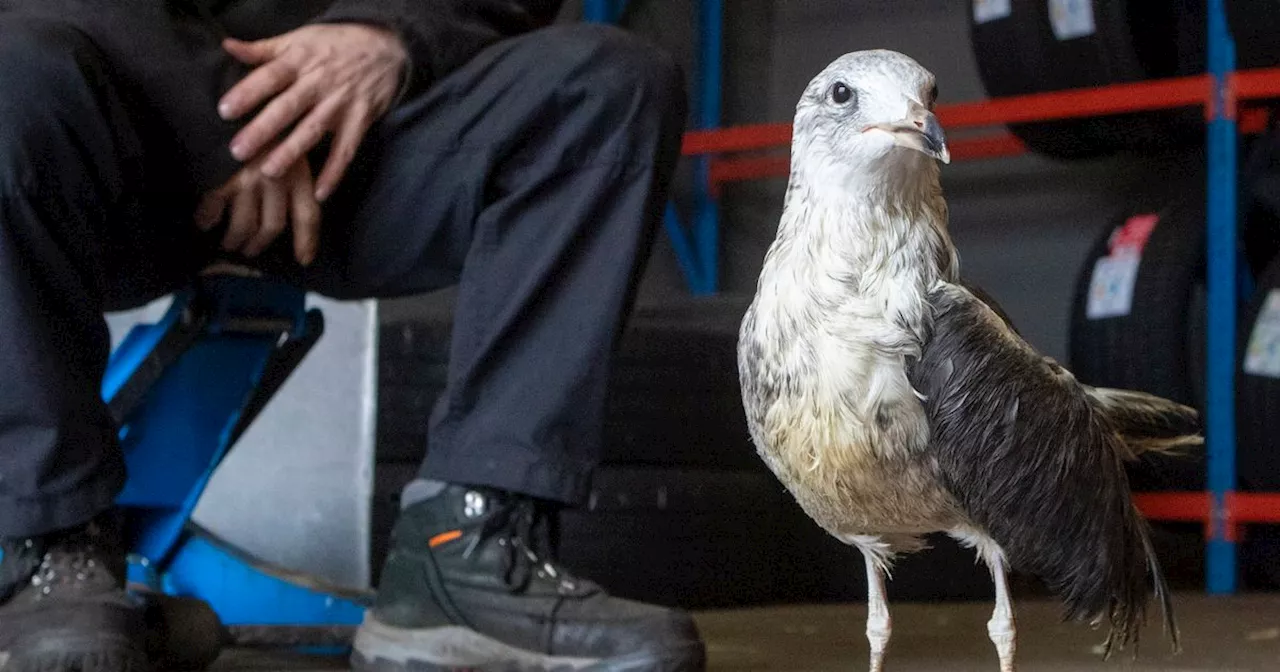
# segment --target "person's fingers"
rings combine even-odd
[[[276,140],[317,104],[323,94],[317,79],[310,81],[299,80],[288,90],[272,99],[254,119],[236,134],[231,145],[233,156],[245,162],[256,156],[267,144]],[[274,170],[275,166],[270,164],[263,164],[262,168],[264,173],[272,177],[278,177],[279,171]]]
[[[275,59],[253,70],[224,94],[219,101],[218,112],[223,119],[228,120],[237,118],[258,106],[266,99],[288,88],[298,78],[298,70],[295,65],[283,59]]]
[[[262,185],[261,209],[258,229],[247,241],[242,254],[248,257],[255,257],[260,254],[283,232],[287,222],[289,203],[285,185],[275,182],[267,182]]]
[[[243,128],[233,137],[230,148],[234,157],[242,161],[249,161],[258,154],[264,146],[276,139],[317,103],[322,93],[318,80],[313,78],[309,81],[300,80],[296,82],[286,91],[276,96]]]
[[[259,65],[277,56],[283,39],[273,38],[251,41],[246,41],[228,37],[223,40],[222,45],[225,51],[238,60],[248,65]]]
[[[239,190],[233,200],[230,219],[227,231],[222,242],[223,249],[229,251],[236,251],[240,249],[245,241],[249,239],[258,228],[260,221],[260,205],[261,193],[259,188],[255,185],[246,185]]]
[[[341,111],[347,98],[344,92],[335,92],[323,97],[295,127],[289,135],[268,157],[263,165],[263,172],[275,178],[284,173],[285,169],[300,160],[317,145],[330,130]]]
[[[290,180],[291,192],[291,211],[295,256],[301,265],[306,266],[313,262],[318,251],[321,217],[320,208],[314,196],[314,189],[309,166],[299,170],[300,174],[297,180]]]
[[[316,199],[322,202],[330,196],[344,176],[372,122],[372,115],[367,104],[357,102],[351,106],[342,121],[342,125],[337,131],[325,164],[318,178],[315,195]]]
[[[201,199],[195,211],[194,218],[195,224],[199,230],[206,232],[216,227],[223,217],[227,206],[228,194],[225,188],[221,188],[209,192]]]

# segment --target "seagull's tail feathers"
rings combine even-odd
[[[1181,650],[1180,634],[1177,625],[1172,600],[1172,596],[1163,571],[1151,542],[1149,534],[1144,534],[1144,549],[1148,562],[1148,566],[1153,584],[1155,598],[1159,601],[1162,614],[1164,631],[1170,639],[1175,653]]]
[[[1150,537],[1150,527],[1131,501],[1121,506],[1109,507],[1112,514],[1122,518],[1099,526],[1092,533],[1101,535],[1100,543],[1093,548],[1098,556],[1088,561],[1077,554],[1071,563],[1040,562],[1040,575],[1065,604],[1064,617],[1069,620],[1088,620],[1107,629],[1107,635],[1103,647],[1104,658],[1110,658],[1115,652],[1130,648],[1136,656],[1141,631],[1148,622],[1148,608],[1153,605],[1160,609],[1163,630],[1175,654],[1182,649],[1169,587]]]
[[[1119,391],[1085,389],[1066,369],[1049,362],[1009,330],[989,308],[961,288],[943,286],[929,295],[936,312],[933,336],[910,371],[911,382],[923,393],[931,430],[930,453],[946,486],[968,518],[1000,547],[1013,570],[1037,576],[1063,603],[1066,620],[1094,622],[1108,632],[1105,652],[1134,648],[1153,608],[1164,609],[1163,621],[1175,651],[1180,648],[1168,588],[1150,539],[1150,528],[1134,504],[1124,465],[1134,451],[1126,441],[1149,444],[1186,441],[1188,412],[1155,397]]]
[[[1188,448],[1199,447],[1204,443],[1199,414],[1196,409],[1158,396],[1139,391],[1085,386],[1090,403],[1109,420],[1131,451],[1134,458],[1146,452],[1179,454]]]

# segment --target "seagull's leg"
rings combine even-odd
[[[878,561],[871,552],[864,550],[868,587],[868,611],[866,627],[866,634],[870,647],[870,672],[882,672],[884,657],[891,632],[891,623],[885,591],[884,573]]]
[[[1015,634],[1015,622],[1007,578],[1007,572],[1003,558],[997,554],[988,560],[995,584],[995,605],[992,617],[988,623],[989,636],[996,648],[999,658],[1001,672],[1014,672]]]

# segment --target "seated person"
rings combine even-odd
[[[6,671],[137,672],[148,668],[141,626],[124,593],[124,552],[112,506],[126,479],[115,426],[99,394],[110,343],[102,313],[145,303],[182,287],[214,259],[229,258],[336,299],[403,296],[456,284],[459,294],[447,387],[430,422],[430,448],[418,480],[407,488],[374,608],[357,635],[355,669],[547,669],[599,660],[605,669],[702,669],[704,649],[688,614],[614,598],[587,579],[572,576],[549,557],[548,512],[583,501],[599,452],[609,362],[653,239],[678,156],[686,105],[681,74],[667,54],[618,29],[594,25],[552,25],[559,0],[141,0],[97,3],[80,0],[0,0],[0,366],[9,380],[0,395],[0,648],[12,655]]]

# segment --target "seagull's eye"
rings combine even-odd
[[[937,102],[938,96],[938,88],[935,83],[931,88],[929,96],[930,100],[930,106]]]
[[[852,89],[843,82],[836,82],[831,89],[831,97],[834,102],[842,105],[847,103],[854,98],[854,93]]]

